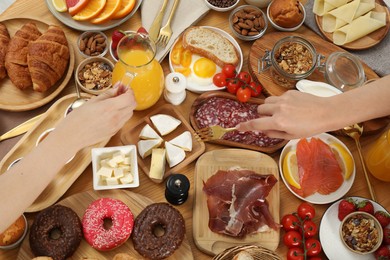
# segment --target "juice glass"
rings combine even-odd
[[[365,159],[367,167],[373,176],[382,181],[390,182],[390,129],[389,129],[383,133],[375,143],[373,143],[366,154]]]
[[[136,110],[143,110],[151,107],[158,101],[163,91],[164,85],[164,76],[162,68],[158,61],[155,59],[156,47],[153,41],[145,34],[133,32],[130,32],[118,42],[117,50],[119,61],[115,64],[112,76],[112,80],[113,84],[119,81],[133,90],[137,104]]]

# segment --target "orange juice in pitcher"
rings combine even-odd
[[[372,145],[369,149],[365,156],[365,159],[367,167],[373,176],[382,181],[390,182],[390,128],[380,136],[378,140],[374,143]]]
[[[137,104],[136,110],[143,110],[151,107],[158,101],[162,93],[164,86],[164,76],[162,68],[158,61],[154,59],[156,52],[156,48],[154,42],[150,40],[146,34],[132,32],[127,34],[120,41],[117,48],[117,51],[119,59],[114,68],[112,76],[112,81],[114,84],[118,81],[125,85],[131,87],[134,93]]]

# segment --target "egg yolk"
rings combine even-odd
[[[193,72],[199,77],[205,78],[209,78],[213,76],[215,74],[216,70],[216,64],[212,61],[209,59],[202,57],[195,61],[194,65],[193,66]]]

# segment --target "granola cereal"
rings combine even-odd
[[[103,62],[92,62],[85,65],[83,69],[82,68],[78,74],[78,78],[81,84],[86,88],[92,90],[101,90],[107,88],[111,86],[112,76],[112,68],[107,64]]]
[[[275,53],[275,59],[283,70],[289,74],[303,74],[309,71],[313,66],[313,57],[311,52],[307,48],[307,47],[300,43],[292,42],[287,42],[281,46]]]

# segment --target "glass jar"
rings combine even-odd
[[[303,38],[298,36],[289,36],[281,39],[276,43],[271,51],[267,50],[265,51],[265,55],[259,60],[258,67],[258,73],[264,72],[265,70],[270,69],[271,77],[274,82],[279,85],[288,89],[294,88],[297,81],[306,78],[312,74],[316,68],[320,66],[321,59],[325,56],[318,55],[314,47],[310,42]]]
[[[368,151],[365,156],[365,161],[368,169],[374,177],[378,179],[383,181],[390,182],[390,129],[383,133],[375,143],[370,146]]]
[[[120,60],[115,64],[112,76],[112,81],[114,85],[118,81],[127,86],[132,88],[137,103],[136,110],[144,110],[154,105],[159,99],[163,91],[164,85],[164,74],[160,63],[155,59],[156,51],[155,43],[145,34],[133,32],[129,32],[118,42],[117,53]]]

